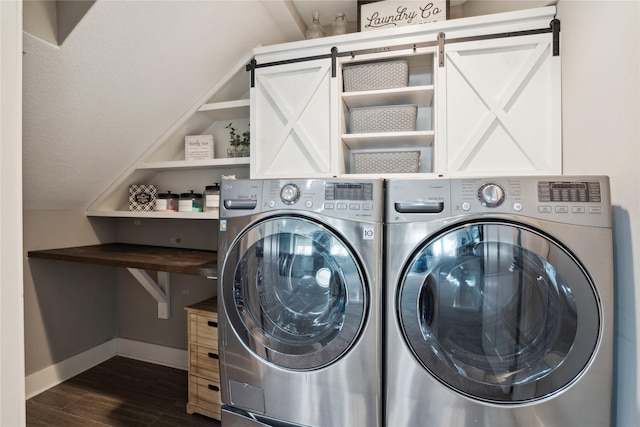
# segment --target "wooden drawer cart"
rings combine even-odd
[[[189,394],[186,410],[190,414],[197,413],[220,420],[221,416],[220,378],[219,369],[217,299],[212,298],[184,308],[188,314],[188,329],[189,345],[188,349],[189,365],[189,382],[188,386]]]

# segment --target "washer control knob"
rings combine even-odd
[[[281,199],[284,203],[289,205],[293,204],[297,201],[300,196],[300,191],[298,186],[294,184],[286,184],[281,190],[280,195]]]
[[[469,202],[463,202],[461,206],[462,210],[465,211],[465,212],[470,210],[471,206]]]
[[[505,197],[505,193],[502,187],[497,184],[493,183],[486,183],[481,186],[478,191],[478,197],[483,206],[488,207],[496,207],[502,204]]]

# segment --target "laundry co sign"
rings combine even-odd
[[[447,0],[425,0],[421,1],[411,0],[387,0],[370,2],[364,1],[359,2],[359,17],[360,31],[365,31],[383,28],[389,28],[419,24],[446,20],[447,16]]]

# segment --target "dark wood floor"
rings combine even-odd
[[[188,390],[187,371],[156,365],[122,357],[115,357],[72,378],[26,401],[27,426],[62,426],[66,427],[81,426],[198,426],[221,427],[218,421],[196,414],[190,415],[186,413]]]

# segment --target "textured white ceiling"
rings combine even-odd
[[[100,1],[96,2],[60,47],[47,43],[24,32],[23,81],[23,191],[25,209],[85,209],[183,114],[187,111],[223,76],[258,44],[265,45],[287,41],[285,37],[291,37],[291,29],[275,23],[261,1]]]

